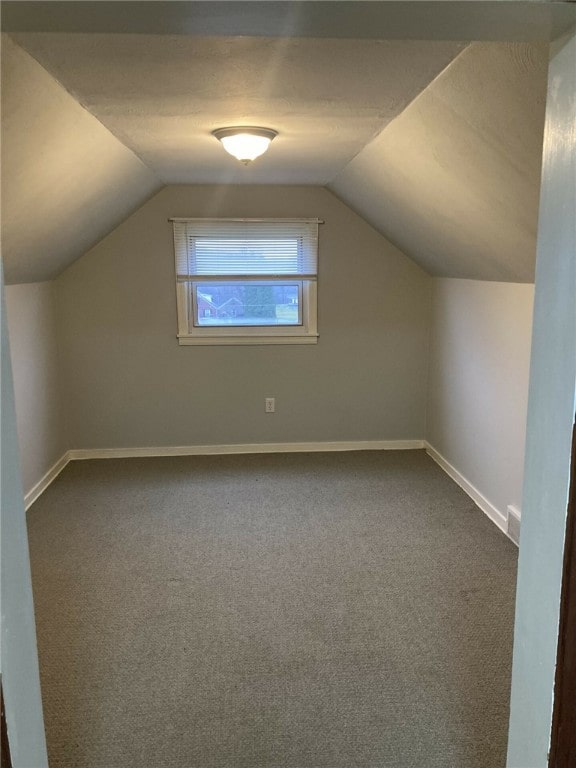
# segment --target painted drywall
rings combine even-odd
[[[27,533],[20,471],[13,384],[6,318],[2,269],[0,263],[0,324],[1,346],[0,405],[1,422],[0,439],[1,571],[1,657],[2,685],[13,768],[44,768],[48,766],[41,699]]]
[[[128,216],[163,183],[325,183],[391,241],[433,275],[532,282],[548,43],[475,43],[461,52],[464,42],[352,39],[344,27],[342,39],[258,36],[137,35],[28,32],[13,34],[26,51],[6,36],[3,52],[3,243],[8,283],[52,278]],[[280,131],[270,152],[245,169],[226,154],[209,132],[214,128],[237,122],[240,113],[245,123],[267,123]]]
[[[175,34],[204,35],[280,36],[393,40],[474,40],[533,41],[554,39],[568,30],[574,19],[573,9],[564,3],[551,3],[547,0],[525,3],[507,0],[499,2],[448,3],[443,0],[418,0],[370,2],[359,7],[352,2],[282,2],[259,4],[238,1],[228,2],[173,3],[167,9],[165,5],[140,2],[127,13],[125,3],[91,3],[88,9],[67,3],[52,3],[51,7],[23,2],[3,0],[2,27],[11,31]]]
[[[534,289],[532,285],[438,278],[433,280],[427,433],[427,441],[505,517],[509,504],[521,510],[532,319]]]
[[[570,476],[571,440],[575,409],[576,379],[576,167],[576,35],[554,47],[550,65],[538,245],[524,490],[516,611],[508,761],[508,768],[542,768],[546,766],[550,740],[564,545]]]
[[[374,40],[350,40],[232,36],[214,37],[146,35],[17,34],[15,40],[31,54],[105,126],[169,184],[252,183],[324,185],[381,130],[405,108],[463,48],[466,43]],[[240,116],[244,125],[268,125],[279,132],[272,150],[247,168],[234,161],[211,134],[215,128],[237,124]]]
[[[23,488],[27,494],[62,456],[66,449],[58,367],[58,349],[56,335],[56,319],[53,282],[37,283],[6,286],[6,303],[15,393]]]
[[[106,234],[161,187],[161,183],[147,167],[97,120],[70,96],[63,87],[32,58],[4,34],[2,40],[2,247],[6,282],[11,283],[35,282],[52,278]]]
[[[329,187],[428,272],[436,276],[533,283],[548,55],[548,45],[476,43],[466,49],[330,183]]]
[[[57,279],[56,286],[64,397],[68,418],[70,448],[200,445],[213,444],[423,438],[425,420],[430,278],[327,190],[313,187],[215,187],[173,186],[162,191]],[[319,343],[311,346],[181,347],[177,341],[173,243],[169,217],[320,217],[319,284]],[[264,413],[264,397],[276,397],[276,414]]]

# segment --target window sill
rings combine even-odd
[[[215,336],[178,336],[178,342],[180,346],[197,345],[227,345],[231,346],[242,345],[304,345],[317,344],[318,338],[318,334],[309,334],[311,335],[291,336],[268,336],[264,335],[260,336],[227,336],[223,335]]]

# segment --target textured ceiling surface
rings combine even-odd
[[[167,2],[163,0],[116,0],[112,2],[56,0],[44,1],[2,0],[2,24],[5,32],[63,32],[169,34],[203,36],[252,36],[408,40],[454,40],[516,42],[549,41],[567,33],[576,21],[576,9],[571,3],[546,1],[518,2],[428,0],[415,2],[408,0],[275,0],[269,3],[258,0],[203,0],[199,2]]]
[[[532,282],[534,274],[543,128],[545,108],[548,53],[548,45],[473,43],[394,121],[343,170],[329,187],[432,275],[521,282]]]
[[[249,183],[326,185],[432,275],[492,280],[525,281],[533,280],[548,44],[397,41],[271,37],[53,33],[20,33],[4,40],[2,68],[2,243],[7,283],[50,279],[81,255],[166,183]],[[237,123],[264,124],[280,131],[269,152],[246,169],[229,157],[210,133],[214,128]]]
[[[216,37],[202,38],[181,36],[53,34],[19,34],[13,38],[65,86],[69,92],[167,183],[300,183],[324,185],[333,178],[364,146],[411,102],[464,47],[462,43],[241,37]],[[233,161],[211,135],[214,128],[236,124],[269,126],[279,131],[273,150],[246,169]]]
[[[152,172],[91,115],[87,112],[30,56],[3,35],[2,45],[2,255],[7,283],[40,281],[52,278],[91,247],[162,186]]]

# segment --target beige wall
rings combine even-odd
[[[521,508],[521,500],[533,286],[450,279],[431,279],[327,190],[313,187],[205,187],[177,186],[167,187],[53,282],[6,287],[25,493],[31,489],[67,448],[120,448],[241,443],[418,439],[424,438],[505,516],[508,503]],[[327,222],[320,228],[319,341],[317,346],[180,347],[177,342],[171,216],[318,216]],[[264,397],[276,396],[276,414],[264,414]]]
[[[62,455],[67,448],[64,437],[59,383],[58,358],[55,321],[54,286],[51,282],[5,286],[9,336],[14,382],[23,487],[25,494],[36,484]]]
[[[423,438],[425,421],[430,278],[327,190],[313,187],[215,187],[173,186],[163,190],[56,280],[63,381],[71,448],[165,446],[268,442]],[[177,342],[173,244],[169,216],[321,217],[326,223],[320,228],[319,343],[313,346],[181,347]],[[264,397],[276,396],[276,414],[264,414]]]
[[[530,351],[534,287],[530,285],[451,279],[433,279],[433,288],[427,438],[430,444],[504,516],[510,503],[521,510]]]

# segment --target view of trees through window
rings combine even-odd
[[[226,283],[221,282],[203,283],[194,283],[195,299],[195,325],[204,326],[255,325],[265,326],[276,325],[296,325],[301,324],[299,301],[301,286],[298,282],[284,283],[257,281]]]

